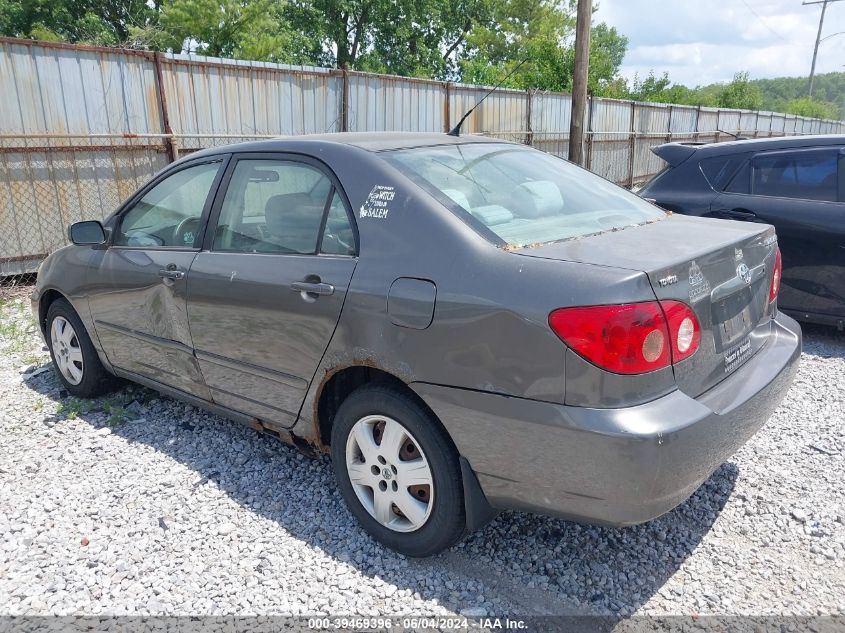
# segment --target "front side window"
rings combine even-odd
[[[123,216],[113,244],[122,246],[194,248],[202,225],[202,214],[214,181],[222,163],[216,162],[197,165],[180,170],[160,182],[151,189]]]
[[[753,162],[752,192],[757,195],[809,200],[830,201],[837,201],[838,157],[838,150],[820,150],[773,154],[758,156]]]
[[[650,222],[665,217],[665,213],[633,194],[585,170],[542,152],[511,144],[477,143],[418,148],[385,153],[387,160],[398,167],[450,208],[469,220],[471,227],[479,223],[508,245],[518,246],[558,241]]]
[[[336,211],[332,216],[331,208],[335,208],[334,200],[339,200],[330,180],[323,172],[309,165],[293,161],[262,159],[246,159],[237,161],[221,209],[213,245],[215,251],[293,254],[317,254],[323,217],[331,194],[333,200],[325,230],[337,231],[337,239],[332,239],[332,248],[339,251],[347,238],[344,228],[338,226],[340,214]],[[339,202],[339,208],[346,217],[346,208]]]

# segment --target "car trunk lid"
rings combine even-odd
[[[768,298],[776,247],[774,228],[768,225],[672,215],[652,223],[566,241],[515,250],[520,255],[587,263],[641,271],[647,275],[657,298],[683,301],[694,310],[701,326],[701,340],[698,352],[673,366],[679,389],[692,396],[699,395],[735,371],[765,344],[769,334],[772,311]]]

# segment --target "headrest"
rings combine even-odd
[[[265,222],[270,232],[282,232],[276,230],[284,227],[285,232],[289,231],[293,222],[294,224],[298,218],[313,223],[312,214],[320,212],[320,205],[315,204],[311,197],[304,193],[292,193],[290,194],[280,194],[270,197],[265,204]]]
[[[450,189],[445,189],[441,192],[448,197],[465,210],[470,210],[470,204],[467,196],[462,192],[458,190]]]
[[[471,209],[471,213],[480,220],[487,226],[492,226],[507,223],[513,219],[513,214],[507,209],[499,205],[487,205]]]
[[[520,184],[514,191],[513,195],[514,207],[520,217],[534,218],[555,215],[562,211],[564,204],[560,190],[556,184],[550,181],[533,181]]]

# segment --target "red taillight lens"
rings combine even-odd
[[[665,300],[660,302],[667,320],[672,348],[672,362],[676,363],[692,355],[698,348],[701,336],[701,330],[697,317],[691,308],[682,302]]]
[[[549,323],[554,332],[576,352],[591,362],[612,372],[630,374],[649,372],[670,365],[670,356],[666,321],[657,301],[633,304],[564,308],[553,311],[549,317]]]
[[[778,247],[776,250],[775,260],[772,275],[769,296],[769,303],[774,302],[778,295],[781,282],[782,272],[782,259],[780,250]]]
[[[549,323],[554,332],[579,355],[602,368],[616,373],[627,374],[645,373],[666,367],[693,354],[698,347],[700,339],[700,326],[692,310],[683,303],[674,301],[655,301],[630,304],[565,308],[553,311],[549,316]]]

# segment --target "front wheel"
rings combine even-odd
[[[77,397],[90,398],[101,395],[113,389],[117,383],[117,379],[106,371],[79,317],[69,302],[64,299],[58,299],[49,306],[46,322],[46,338],[56,372],[68,392]]]
[[[454,544],[460,537],[465,527],[465,514],[460,466],[457,452],[443,429],[431,413],[409,396],[389,386],[373,385],[359,388],[343,402],[337,414],[332,431],[331,451],[335,476],[347,506],[370,535],[388,547],[408,556],[420,557],[433,555]]]

